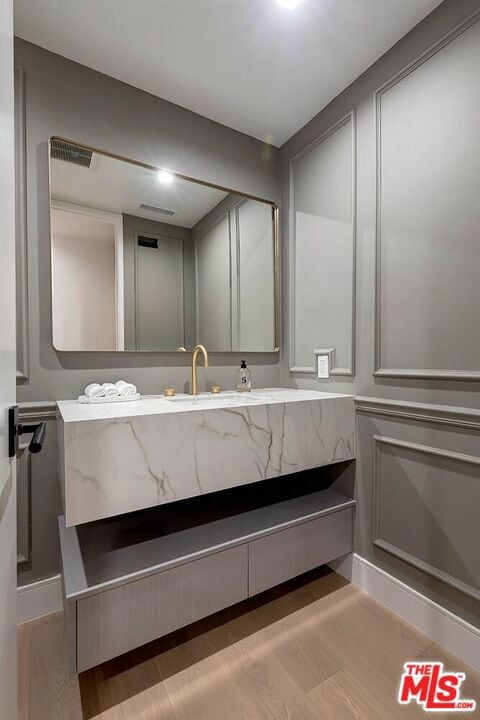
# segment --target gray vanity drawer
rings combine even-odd
[[[77,605],[77,671],[80,672],[238,602],[248,597],[248,554],[247,545],[244,544],[118,587],[78,600]]]
[[[249,595],[254,595],[328,562],[353,550],[353,509],[350,507],[269,535],[249,543]]]

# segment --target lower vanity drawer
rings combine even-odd
[[[248,594],[248,548],[244,544],[162,572],[77,600],[77,672],[83,671],[177,629],[245,599]]]
[[[178,503],[175,508],[167,506],[75,527],[67,527],[63,515],[59,519],[59,525],[66,626],[72,671],[82,672],[254,595],[352,551],[354,500],[330,489],[311,491],[311,482],[300,478],[294,495],[289,487],[273,484],[266,489],[250,488]],[[226,514],[225,507],[236,509]],[[273,501],[266,503],[271,492]]]
[[[269,535],[249,543],[249,594],[252,596],[348,553],[353,550],[353,508],[350,507]]]

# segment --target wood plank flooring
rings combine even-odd
[[[480,709],[480,676],[434,644],[426,637],[334,573],[321,570],[243,603],[76,677],[68,674],[62,614],[54,614],[19,627],[19,720],[26,720],[273,720],[431,720],[417,705],[398,706],[396,697],[403,662],[417,658],[442,660],[448,668],[468,672],[462,695],[476,699]],[[457,714],[472,720],[480,718],[480,712]],[[448,713],[439,716],[457,720],[456,714]]]

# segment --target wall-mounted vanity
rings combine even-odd
[[[59,518],[66,617],[72,668],[79,672],[350,552],[353,544],[353,495],[350,481],[355,432],[353,396],[291,389],[254,390],[250,392],[202,393],[198,395],[146,396],[133,402],[92,405],[59,401],[58,440],[64,515]],[[278,210],[273,203],[186,177],[60,138],[50,140],[52,303],[53,344],[58,351],[173,351],[201,343],[211,352],[271,352],[279,349],[279,261]]]
[[[133,403],[93,406],[59,401],[60,469],[66,515],[59,518],[66,614],[72,668],[79,672],[350,552],[353,547],[353,501],[351,486],[341,478],[349,473],[354,455],[354,417],[352,396],[288,389],[270,389],[249,393],[145,398]]]

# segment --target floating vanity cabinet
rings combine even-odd
[[[81,672],[276,585],[286,580],[350,552],[353,547],[354,500],[329,489],[302,493],[284,478],[275,502],[266,498],[260,483],[257,492],[239,489],[169,505],[76,527],[66,527],[64,516],[59,518],[66,627],[72,670]]]

